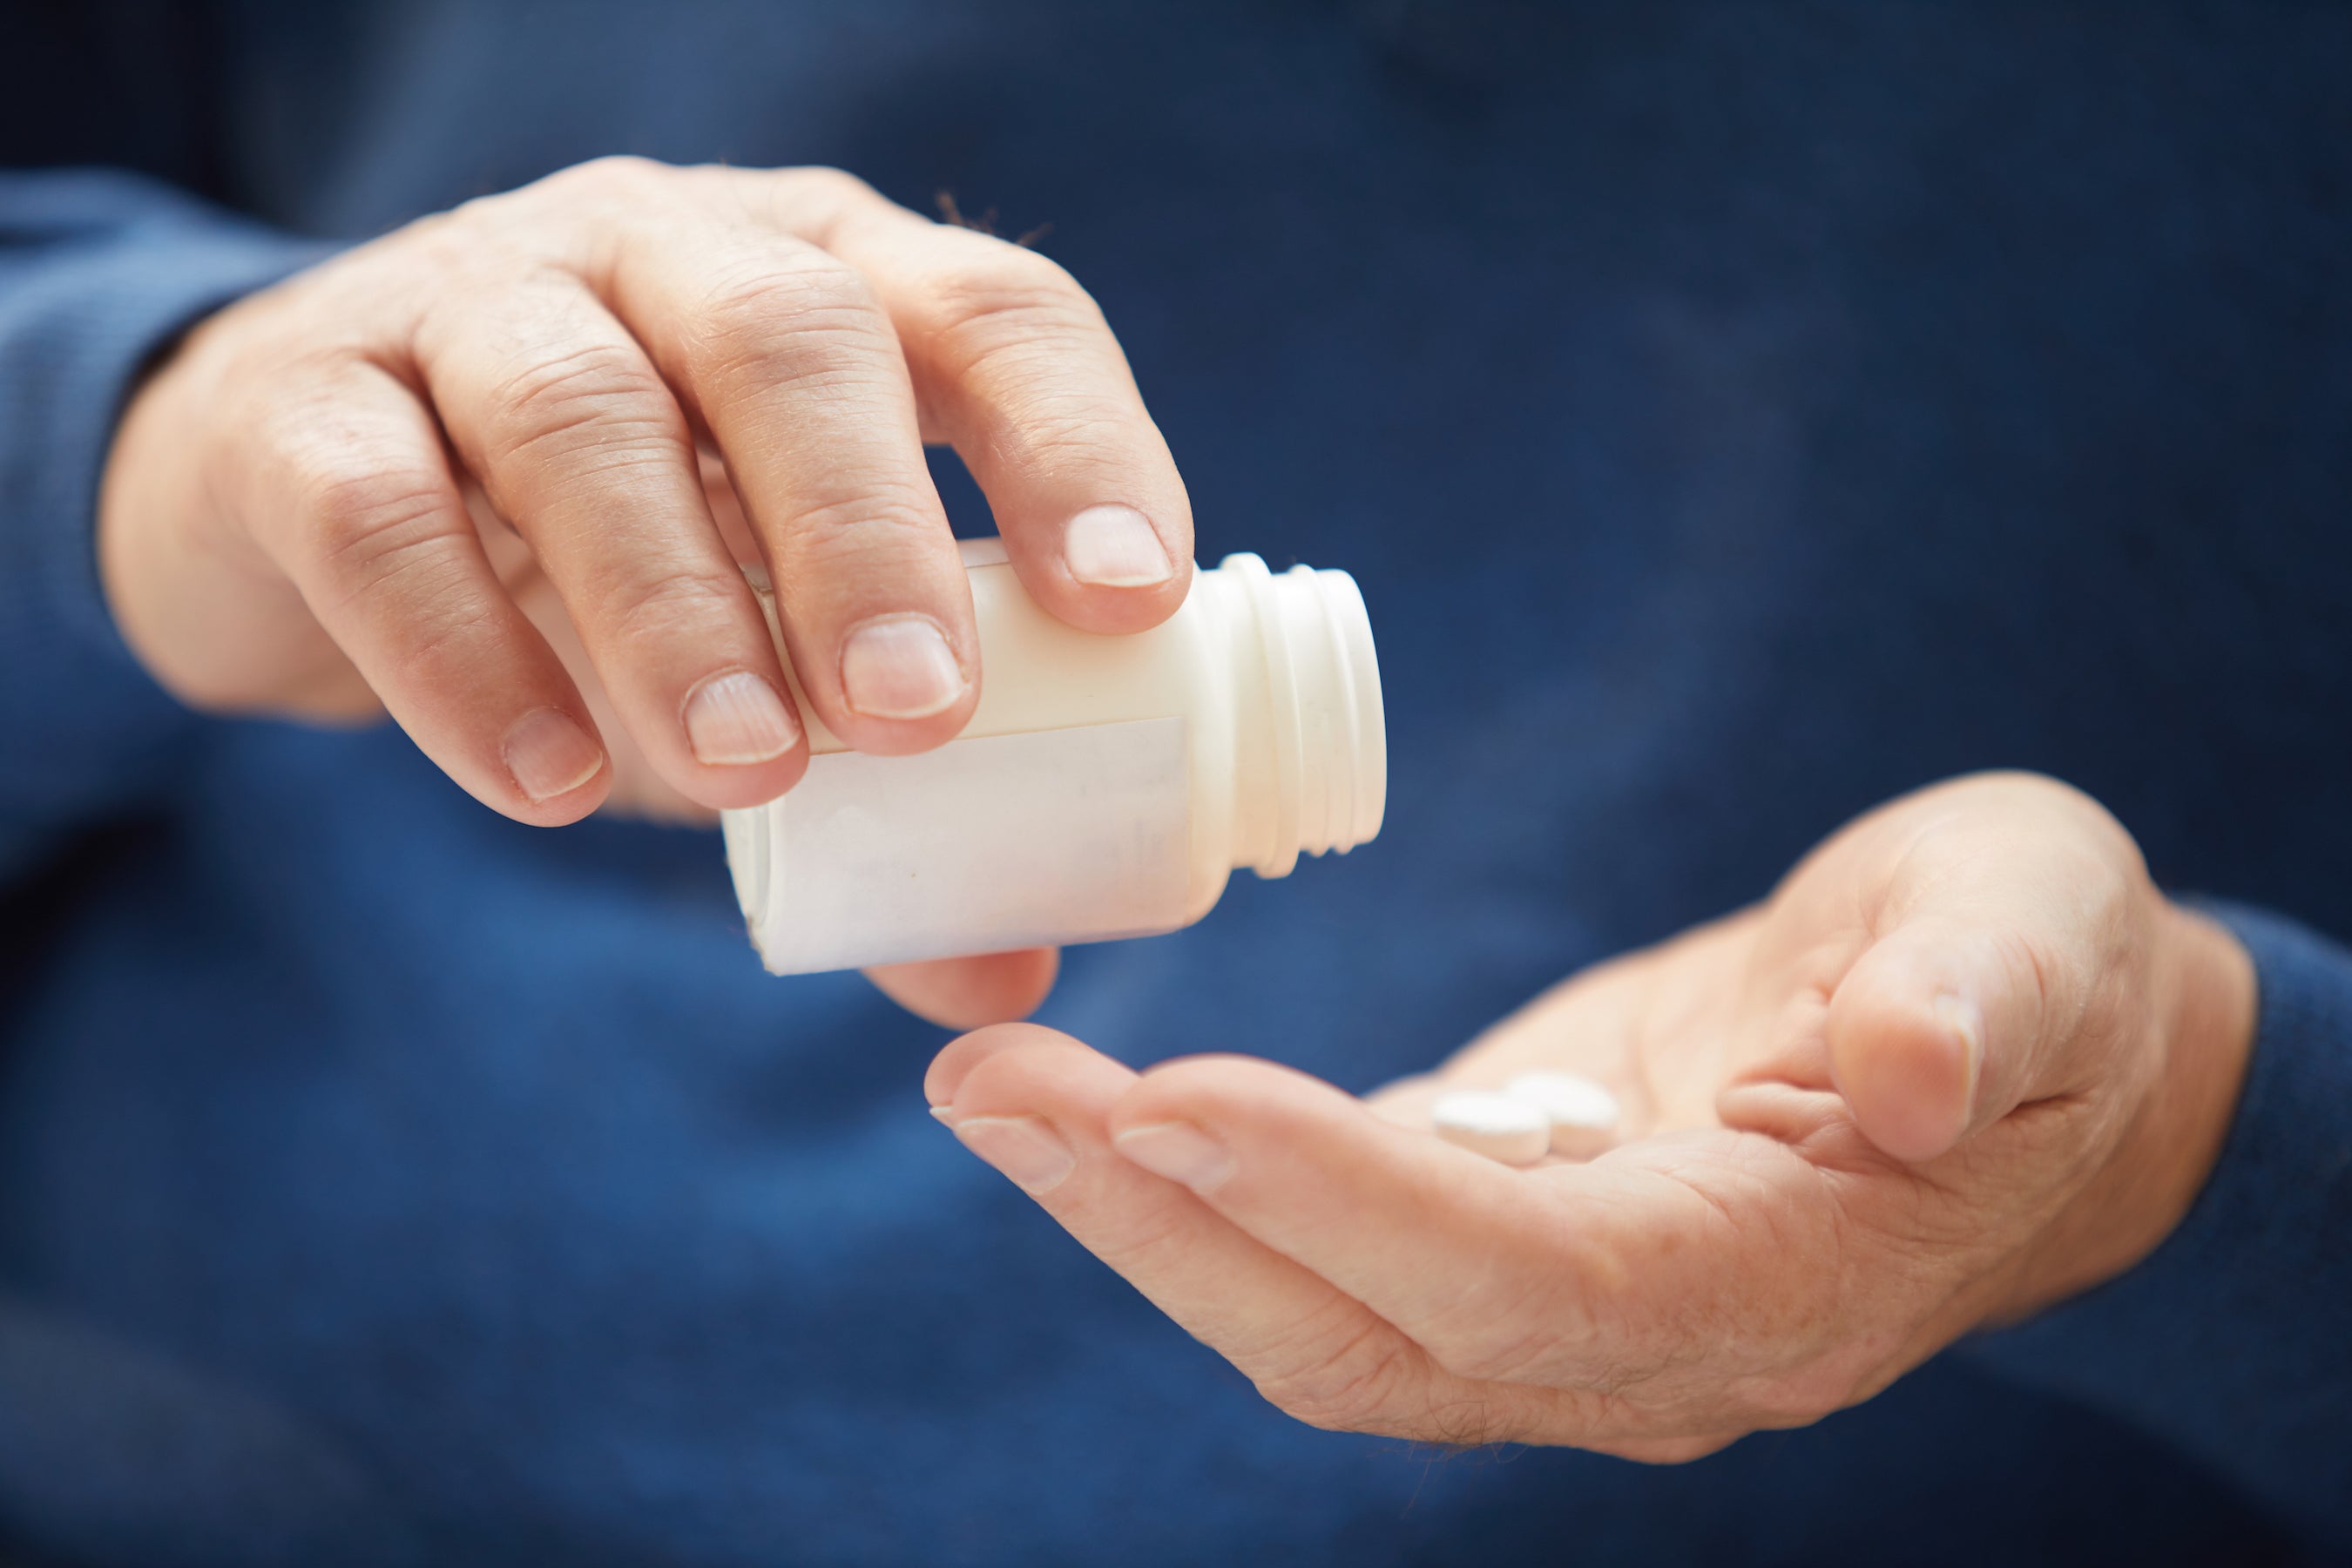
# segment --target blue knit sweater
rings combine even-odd
[[[887,1],[142,5],[20,5],[1,28],[0,267],[0,1548],[78,1563],[1203,1563],[2324,1562],[2352,1542],[2352,15],[2332,6],[1535,5]],[[918,207],[940,190],[1044,241],[1103,301],[1193,490],[1204,559],[1241,547],[1355,572],[1380,634],[1392,750],[1389,825],[1377,844],[1272,885],[1244,880],[1191,932],[1076,952],[1045,1018],[1135,1062],[1207,1047],[1269,1054],[1358,1089],[1425,1064],[1570,969],[1755,898],[1811,842],[1888,794],[1990,764],[2046,769],[2109,804],[2171,887],[2227,899],[2263,987],[2252,1074],[2223,1161],[2185,1226],[2142,1268],[2022,1329],[1961,1346],[1862,1408],[1676,1469],[1551,1451],[1437,1455],[1289,1423],[927,1118],[919,1077],[940,1037],[846,976],[773,981],[750,955],[713,835],[602,821],[541,833],[475,805],[392,730],[331,733],[191,716],[147,681],[114,635],[92,568],[92,500],[114,414],[140,363],[207,308],[403,219],[610,151],[850,167]],[[987,523],[951,463],[940,481],[961,527]]]

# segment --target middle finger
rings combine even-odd
[[[1319,1426],[1444,1441],[1475,1441],[1539,1435],[1559,1426],[1555,1398],[1540,1390],[1480,1387],[1449,1374],[1406,1335],[1320,1277],[1254,1239],[1182,1188],[1111,1152],[1104,1116],[1137,1077],[1132,1070],[1068,1038],[1032,1026],[1010,1026],[963,1037],[940,1053],[925,1089],[968,1146],[1016,1181],[1073,1236],[1189,1331],[1232,1362],[1269,1400],[1293,1415]]]
[[[771,570],[793,673],[819,719],[841,740],[864,752],[890,755],[929,749],[959,733],[978,700],[979,651],[968,583],[924,458],[905,362],[888,321],[855,270],[814,247],[691,203],[656,198],[624,209],[609,266],[596,281],[716,440]]]

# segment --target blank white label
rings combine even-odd
[[[762,910],[750,911],[766,966],[783,974],[1155,933],[1181,924],[1190,877],[1190,786],[1185,720],[1174,717],[959,741],[919,756],[883,758],[845,752],[814,757],[804,780],[770,810],[766,843],[771,857]]]

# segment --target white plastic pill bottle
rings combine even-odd
[[[982,697],[958,739],[919,756],[871,757],[847,750],[802,703],[813,754],[805,778],[775,803],[723,814],[728,858],[753,942],[771,973],[788,974],[1160,933],[1192,923],[1211,910],[1236,867],[1280,879],[1306,854],[1347,850],[1378,833],[1385,805],[1385,731],[1373,645],[1361,595],[1347,574],[1299,566],[1276,576],[1254,554],[1236,554],[1194,577],[1181,609],[1162,626],[1129,637],[1087,634],[1055,620],[1027,598],[996,539],[963,544],[982,655]]]

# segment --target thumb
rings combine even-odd
[[[961,958],[877,966],[865,971],[867,979],[896,1003],[929,1022],[962,1031],[1024,1018],[1039,1006],[1051,989],[1058,971],[1059,951],[1047,948]]]
[[[2043,1051],[2047,1002],[2028,940],[1930,917],[1906,924],[1868,949],[1848,973],[1832,998],[1827,1027],[1832,1079],[1867,1137],[1885,1152],[1910,1163],[1942,1155],[1972,1131],[2013,1109]]]
[[[2129,993],[2156,896],[2130,837],[2087,797],[2045,786],[2010,786],[1919,835],[1886,880],[1873,942],[1832,993],[1826,1026],[1832,1076],[1865,1135],[1885,1152],[1910,1163],[1933,1159],[2028,1100],[2079,1089],[2098,1070],[2088,1056],[2105,1038],[2102,1005]]]

